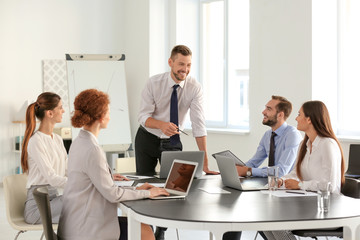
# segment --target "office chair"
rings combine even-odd
[[[26,223],[24,217],[24,213],[25,203],[27,195],[26,183],[27,183],[27,174],[18,174],[16,175],[6,176],[3,181],[4,189],[4,193],[7,219],[12,228],[19,231],[14,239],[18,239],[19,235],[27,231],[32,231],[36,230],[39,231],[43,230],[42,225],[38,224],[35,225]]]
[[[345,176],[350,177],[356,178],[360,178],[360,144],[350,144],[348,167],[347,172],[346,170]]]
[[[316,239],[321,236],[324,237],[334,237],[343,238],[343,229],[344,228],[340,227],[336,229],[318,229],[298,230],[294,230],[291,232],[295,235],[302,237],[310,237]],[[346,176],[344,185],[342,186],[341,193],[346,196],[359,199],[360,197],[360,180],[352,178],[347,177]]]
[[[44,233],[46,240],[56,240],[58,239],[56,233],[55,233],[53,228],[51,211],[49,197],[48,193],[48,189],[45,187],[39,187],[34,189],[33,194],[35,200],[38,208],[40,212],[40,215],[44,231]]]

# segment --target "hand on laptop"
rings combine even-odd
[[[204,171],[206,175],[217,175],[221,173],[219,172],[210,170],[207,168],[206,170],[204,167],[203,171]]]
[[[236,165],[236,168],[239,176],[245,176],[247,175],[248,167],[244,166],[242,166]]]
[[[146,182],[147,183],[145,183],[138,187],[135,188],[138,190],[148,190],[155,187],[155,186],[152,185]]]
[[[129,179],[128,178],[117,173],[113,174],[113,180],[116,181],[129,181]]]
[[[154,187],[150,189],[149,188],[150,194],[150,198],[152,198],[163,195],[165,196],[169,196],[170,195],[164,188]]]

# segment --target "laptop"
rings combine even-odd
[[[196,170],[198,166],[198,163],[189,161],[179,160],[175,159],[172,163],[171,168],[164,187],[170,194],[169,196],[159,196],[151,199],[154,199],[152,200],[161,199],[185,198],[187,196],[192,184]]]
[[[161,161],[159,178],[163,179],[167,178],[168,175],[174,159],[179,159],[188,161],[197,162],[198,166],[195,174],[195,178],[200,178],[202,175],[203,166],[205,153],[202,151],[163,151],[161,157]]]
[[[225,156],[233,159],[236,165],[245,166],[245,163],[242,161],[234,154],[229,150],[226,150],[224,151],[212,154],[212,155],[216,160],[217,156],[218,155]]]
[[[239,177],[237,172],[235,163],[234,159],[226,156],[221,155],[217,155],[216,159],[221,176],[223,184],[228,187],[243,191],[248,191],[263,190],[268,189],[267,183],[268,181],[267,177]]]

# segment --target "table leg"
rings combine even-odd
[[[141,240],[141,223],[135,219],[135,218],[133,215],[133,211],[131,210],[129,210],[127,214],[128,218],[128,239],[131,240]]]
[[[223,235],[223,231],[221,231],[211,230],[210,235],[210,240],[214,240],[214,236],[215,238],[215,240],[222,240]]]
[[[343,229],[343,239],[346,240],[350,240],[359,239],[360,236],[358,235],[360,234],[359,231],[359,226],[353,225],[355,226],[344,226]]]

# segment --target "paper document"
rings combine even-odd
[[[123,187],[128,186],[132,186],[134,182],[135,181],[114,181],[114,183],[118,186]]]
[[[317,193],[301,190],[279,190],[275,191],[264,190],[260,191],[265,194],[271,194],[272,196],[281,197],[304,197],[313,196],[317,196]]]
[[[131,180],[136,180],[147,179],[154,178],[151,176],[146,176],[132,175],[123,175],[126,177]]]
[[[212,194],[228,194],[232,193],[230,192],[218,187],[209,187],[205,188],[199,188],[199,190]]]

